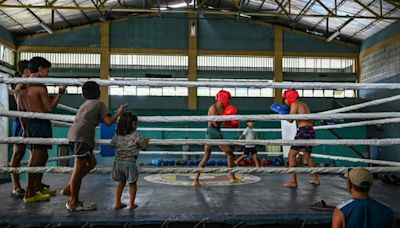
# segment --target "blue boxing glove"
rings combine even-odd
[[[276,102],[277,103],[272,104],[271,106],[271,110],[279,114],[289,114],[290,112],[290,108],[289,106],[285,104],[286,105],[282,105]]]

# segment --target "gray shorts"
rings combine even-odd
[[[129,183],[129,184],[134,183],[137,181],[138,177],[138,169],[136,164],[137,163],[133,161],[115,160],[113,164],[112,173],[112,179],[116,181],[125,181]]]

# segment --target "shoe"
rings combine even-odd
[[[51,196],[55,196],[56,194],[56,190],[51,189],[46,187],[44,187],[41,192],[43,194],[47,194]]]
[[[11,193],[11,197],[14,198],[24,198],[25,192],[25,190],[21,188],[17,189],[19,190],[13,190]]]
[[[66,207],[68,211],[87,211],[96,210],[97,208],[96,204],[91,203],[87,203],[82,201],[83,202],[79,202],[79,204],[74,208],[72,208],[70,207],[68,202],[66,203]]]
[[[43,194],[39,192],[34,196],[32,197],[24,197],[23,199],[24,203],[29,203],[40,202],[49,201],[50,199],[50,195],[46,194]]]

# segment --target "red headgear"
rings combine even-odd
[[[216,100],[220,102],[225,107],[227,106],[231,98],[231,96],[230,92],[229,92],[225,90],[221,90],[216,94],[215,99]]]
[[[285,91],[283,95],[284,99],[286,99],[288,103],[288,105],[290,105],[295,102],[296,102],[296,101],[299,97],[299,96],[298,92],[294,89],[289,89]]]

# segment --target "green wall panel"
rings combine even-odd
[[[13,43],[15,42],[15,38],[14,38],[13,34],[6,29],[4,27],[0,26],[0,39],[3,39],[9,42]]]
[[[284,51],[301,52],[337,52],[335,53],[351,52],[356,53],[358,48],[349,46],[344,44],[339,44],[331,42],[327,42],[324,40],[316,39],[309,36],[300,34],[293,32],[287,31],[283,31],[283,47]]]
[[[274,47],[274,38],[273,29],[268,27],[241,20],[237,20],[236,18],[231,18],[211,16],[201,17],[199,23],[198,45],[199,49],[226,50],[238,50],[261,51],[273,51]]]
[[[184,17],[180,18],[156,17],[137,17],[126,22],[119,22],[111,23],[110,30],[110,46],[113,48],[130,48],[173,49],[186,49],[188,46],[188,22]]]
[[[63,33],[50,35],[44,37],[40,37],[23,40],[20,44],[21,46],[25,45],[30,46],[38,46],[61,47],[100,47],[100,31],[99,26],[94,26],[94,27],[78,29]]]

